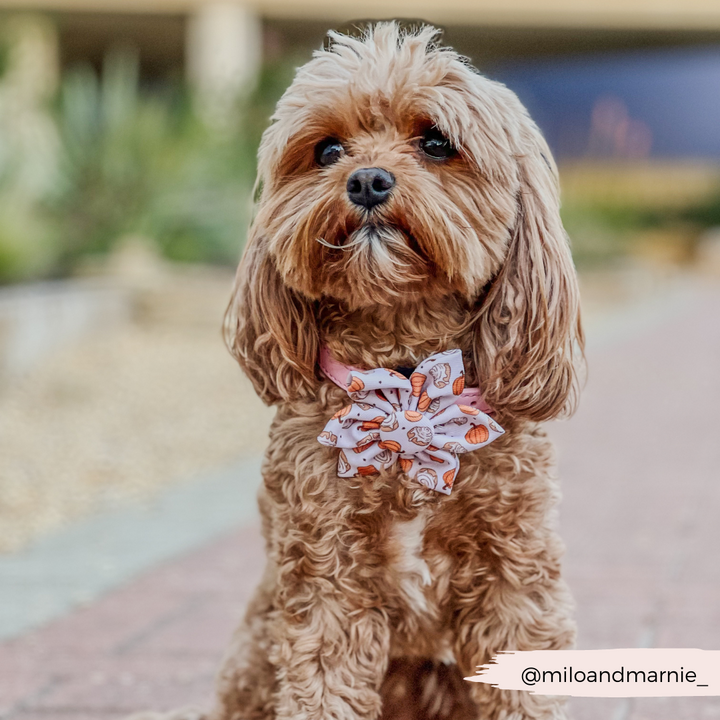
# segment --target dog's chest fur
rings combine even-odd
[[[421,510],[412,520],[394,520],[391,525],[388,544],[388,557],[399,588],[410,610],[421,615],[430,613],[427,589],[432,585],[432,574],[423,553],[424,537],[427,520],[427,510]]]
[[[396,635],[393,639],[394,654],[403,655],[418,654],[449,662],[454,659],[442,618],[442,599],[446,595],[448,579],[451,573],[451,558],[432,543],[427,543],[426,532],[433,515],[431,505],[418,510],[417,515],[411,519],[393,519],[390,525],[386,549],[388,582],[393,587],[397,603],[404,618],[398,625]]]

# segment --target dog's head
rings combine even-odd
[[[280,101],[260,146],[259,165],[260,200],[227,318],[228,344],[267,402],[312,396],[317,387],[315,366],[320,345],[315,321],[316,305],[330,298],[351,310],[380,305],[401,308],[420,299],[441,302],[450,295],[461,299],[473,313],[474,359],[487,401],[498,408],[537,420],[555,416],[567,405],[575,384],[573,353],[580,332],[575,274],[559,214],[556,171],[545,141],[512,91],[481,76],[452,50],[436,46],[437,30],[427,27],[404,33],[396,23],[380,23],[359,38],[330,34],[330,44],[301,69]]]

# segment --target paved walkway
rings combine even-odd
[[[142,504],[133,504],[77,521],[66,529],[46,536],[23,551],[0,557],[0,641],[16,636],[65,614],[75,606],[89,603],[147,569],[199,547],[257,518],[256,494],[260,479],[260,460],[256,458],[241,461],[223,471],[210,474],[198,480],[179,483],[159,497]]]
[[[577,600],[581,649],[638,646],[720,648],[720,419],[720,289],[699,287],[690,292],[673,295],[595,328],[589,350],[590,376],[579,413],[569,422],[551,426],[558,445],[564,492],[561,514],[562,532],[567,545],[566,573]],[[110,720],[142,707],[169,708],[192,703],[207,705],[221,652],[262,569],[262,547],[257,527],[251,525],[150,568],[92,602],[0,645],[0,717],[15,720]],[[635,699],[573,699],[573,717],[577,720],[701,720],[720,718],[720,698]]]

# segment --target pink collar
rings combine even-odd
[[[348,386],[348,377],[351,372],[361,370],[358,368],[343,364],[333,358],[327,346],[323,346],[320,352],[319,364],[321,369],[326,376],[342,389],[347,390]],[[455,400],[455,404],[470,406],[477,409],[486,414],[492,414],[494,411],[483,399],[479,388],[466,388]]]

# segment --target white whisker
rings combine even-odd
[[[329,248],[344,251],[351,249],[356,246],[362,242],[362,238],[357,238],[347,243],[340,245],[333,244],[329,242],[322,238],[316,238],[316,241],[322,245]]]

